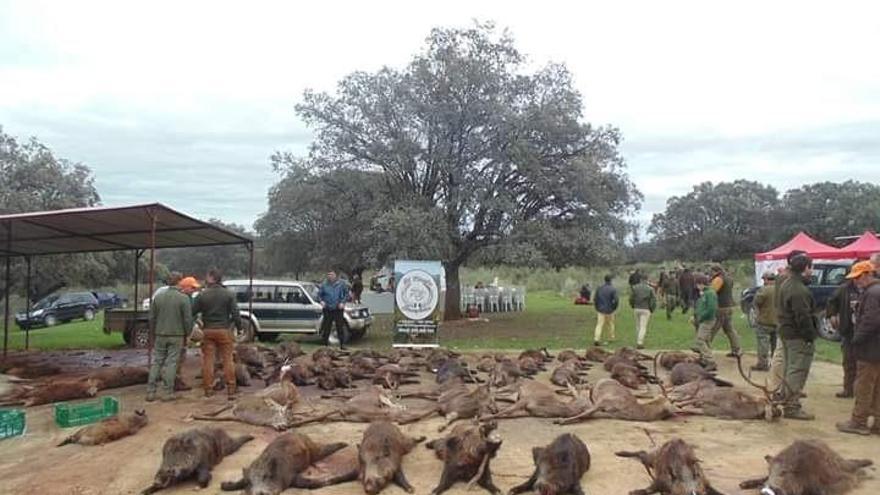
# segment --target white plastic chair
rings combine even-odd
[[[489,312],[496,312],[500,311],[500,290],[496,287],[490,287],[487,292],[487,305],[489,309]]]

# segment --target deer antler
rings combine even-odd
[[[750,385],[762,391],[765,395],[769,401],[773,402],[773,396],[779,389],[771,391],[767,386],[761,385],[755,382],[748,376],[746,374],[742,365],[742,359],[741,355],[737,355],[736,358],[738,371],[746,382]]]

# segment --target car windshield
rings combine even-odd
[[[318,296],[318,288],[315,284],[309,283],[303,283],[302,285],[303,289],[307,292],[314,301],[318,301],[319,297]]]
[[[50,295],[41,300],[34,304],[33,309],[36,310],[43,309],[47,308],[53,304],[59,297],[58,295]]]

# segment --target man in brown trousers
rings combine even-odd
[[[856,378],[854,387],[855,403],[850,420],[837,424],[837,429],[843,432],[866,435],[873,433],[880,434],[880,280],[876,279],[874,265],[867,260],[854,265],[848,276],[863,291],[858,304],[855,330],[852,338],[853,352],[857,362]],[[873,416],[873,427],[869,430],[867,421]]]
[[[204,335],[201,346],[202,354],[202,372],[204,392],[206,397],[213,396],[215,349],[219,350],[223,365],[224,378],[229,400],[234,400],[236,389],[236,382],[233,358],[235,340],[231,327],[241,330],[242,326],[239,310],[234,293],[221,285],[222,275],[218,269],[210,269],[206,276],[206,288],[198,295],[193,304],[193,314],[200,317],[202,322]]]

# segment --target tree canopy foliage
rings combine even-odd
[[[641,197],[625,173],[625,164],[618,151],[620,133],[612,127],[595,127],[583,121],[583,102],[565,65],[551,63],[534,72],[527,71],[526,61],[507,32],[499,35],[490,24],[464,29],[433,29],[424,48],[402,69],[386,67],[373,73],[356,72],[340,80],[335,94],[307,91],[296,112],[315,130],[315,139],[302,165],[317,176],[348,170],[378,174],[391,207],[378,216],[374,225],[392,245],[372,250],[377,259],[400,254],[403,237],[390,238],[386,233],[401,230],[429,236],[448,273],[447,316],[458,316],[458,268],[480,250],[506,242],[515,234],[537,251],[549,247],[526,226],[531,222],[569,228],[580,237],[611,239],[611,232],[595,228],[600,225],[626,229],[622,218],[636,209]],[[556,260],[562,253],[545,253]]]
[[[820,240],[831,243],[836,236],[858,235],[866,230],[880,231],[880,185],[849,180],[841,183],[823,182],[806,185],[787,191],[781,196],[773,187],[752,181],[738,180],[715,184],[708,182],[697,185],[686,195],[669,198],[664,213],[654,215],[647,233],[654,235],[653,240],[636,248],[641,258],[653,260],[662,258],[695,259],[729,259],[750,257],[755,253],[767,250],[787,240],[795,233],[803,231]]]

